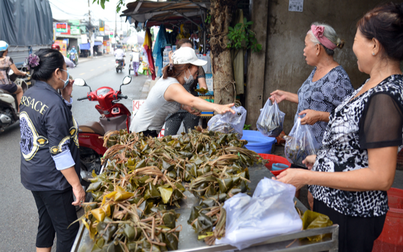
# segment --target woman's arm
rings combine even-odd
[[[397,155],[397,146],[389,147],[368,149],[369,166],[366,168],[344,172],[320,172],[301,169],[288,169],[277,176],[278,180],[285,183],[291,184],[299,188],[306,184],[323,186],[348,191],[361,191],[378,190],[387,191],[392,186],[396,169]]]
[[[277,103],[279,103],[284,100],[290,101],[291,102],[298,103],[298,95],[296,94],[285,91],[280,90],[276,90],[270,94],[271,96],[270,98],[273,102],[275,99]]]
[[[302,125],[307,124],[312,125],[319,121],[329,122],[329,118],[330,114],[329,112],[319,111],[308,109],[300,112],[299,115],[306,115],[302,118],[301,119],[301,123]]]
[[[229,111],[235,113],[231,108],[235,104],[228,104],[224,105],[212,103],[206,101],[198,97],[194,96],[188,92],[186,90],[183,86],[179,84],[173,84],[168,87],[164,94],[164,98],[168,101],[175,101],[183,105],[187,105],[187,106],[195,108],[202,111],[212,110],[217,113],[222,114]]]
[[[73,191],[73,193],[76,199],[72,204],[72,205],[76,206],[85,201],[85,193],[82,187],[78,176],[74,168],[75,167],[71,167],[60,171],[72,187]]]
[[[11,66],[10,64],[10,68],[13,70],[14,74],[21,76],[24,76],[28,74],[25,72],[19,71],[18,68],[14,65],[16,64],[12,64]]]
[[[206,83],[206,79],[203,77],[201,77],[197,79],[199,84],[199,88],[203,88],[207,90],[208,90],[207,84]]]

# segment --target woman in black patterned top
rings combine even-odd
[[[308,156],[303,162],[313,170],[293,169],[288,169],[277,177],[279,181],[292,184],[298,188],[308,183],[315,200],[314,210],[328,215],[333,222],[339,224],[339,251],[371,251],[375,240],[381,234],[388,209],[388,200],[386,191],[392,186],[396,168],[398,150],[402,149],[403,121],[403,76],[400,67],[400,63],[403,59],[403,4],[396,4],[390,3],[376,8],[367,13],[358,23],[353,46],[353,50],[357,58],[358,67],[360,71],[369,74],[370,78],[357,90],[340,104],[331,115],[323,140],[321,148],[316,156]]]

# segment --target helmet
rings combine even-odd
[[[2,51],[6,51],[7,50],[9,45],[8,44],[8,43],[2,40],[0,40],[0,53]]]
[[[56,50],[60,51],[60,46],[57,44],[52,44],[51,48]]]

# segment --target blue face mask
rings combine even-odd
[[[63,81],[64,81],[64,85],[63,90],[69,83],[69,72],[67,70],[61,69],[62,71],[66,71],[67,73],[67,79],[65,80],[58,78]]]

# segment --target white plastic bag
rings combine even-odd
[[[288,136],[283,137],[286,141],[284,149],[285,156],[290,163],[295,164],[301,166],[306,166],[301,162],[309,155],[315,155],[320,146],[310,131],[309,125],[301,125],[301,118],[298,117],[295,123]]]
[[[226,112],[225,114],[218,114],[214,116],[209,120],[208,125],[208,129],[211,131],[216,131],[224,133],[237,133],[237,138],[241,139],[243,135],[243,130],[246,118],[247,111],[244,107],[240,106],[236,107],[234,106],[231,108],[235,111],[235,115],[230,112]]]
[[[302,222],[294,206],[293,198],[296,190],[294,186],[264,177],[259,183],[252,197],[244,193],[240,193],[225,201],[224,207],[226,211],[226,230],[225,237],[215,241],[216,244],[229,244],[236,247],[240,250],[250,246],[264,241],[271,237],[282,234],[298,231],[302,229]]]
[[[285,113],[280,110],[276,101],[275,100],[273,105],[270,99],[268,99],[260,113],[259,117],[256,123],[257,128],[262,134],[267,136],[270,137],[275,137],[279,136],[283,129],[283,125],[284,121]]]

